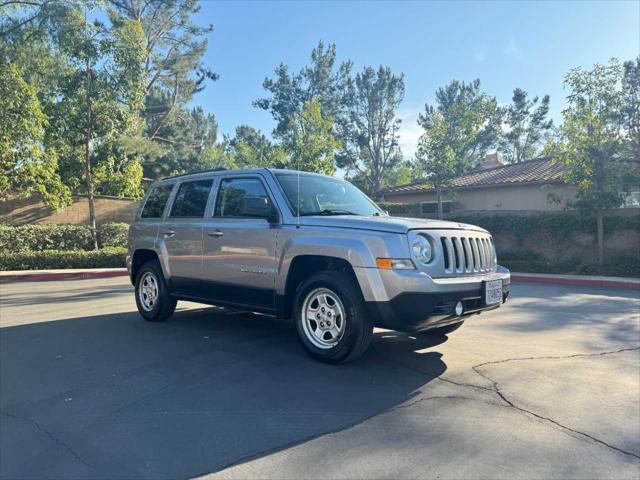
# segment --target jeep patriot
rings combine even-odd
[[[153,184],[144,196],[129,233],[127,266],[135,291],[135,300],[141,316],[150,321],[163,321],[172,315],[179,299],[257,312],[293,319],[301,343],[313,358],[333,363],[355,359],[367,349],[375,326],[418,335],[447,334],[457,329],[468,317],[497,308],[507,300],[510,284],[510,271],[498,265],[492,235],[477,226],[446,221],[391,217],[351,183],[319,174],[273,169],[249,169],[209,171],[167,178]]]

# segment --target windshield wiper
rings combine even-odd
[[[358,215],[358,214],[347,210],[335,209],[325,209],[315,212],[304,212],[300,213],[300,216],[313,216],[317,215],[321,216],[342,215]]]

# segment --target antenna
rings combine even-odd
[[[299,155],[296,162],[297,174],[297,199],[296,203],[297,217],[297,222],[299,226],[300,224],[300,180],[299,159]]]
[[[296,203],[297,219],[297,223],[299,227],[300,223],[300,155],[298,154],[296,159],[297,181],[297,199]],[[294,112],[294,114],[299,115],[298,112]]]

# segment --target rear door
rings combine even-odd
[[[131,228],[130,238],[133,242],[129,246],[130,255],[138,249],[151,249],[155,248],[158,231],[162,223],[162,219],[173,188],[175,183],[168,182],[159,184],[152,186],[143,200],[143,206],[137,214],[136,218]]]
[[[166,255],[170,278],[170,286],[175,293],[199,296],[201,289],[202,277],[203,232],[205,217],[213,183],[213,178],[199,178],[197,179],[183,180],[177,187],[170,210],[159,231],[159,242]]]
[[[220,303],[229,303],[267,308],[275,308],[275,280],[277,268],[276,251],[276,240],[281,218],[268,187],[260,175],[241,175],[237,176],[225,176],[220,179],[212,216],[204,230],[203,286],[207,296]],[[270,215],[258,214],[249,205],[264,204],[269,207]]]

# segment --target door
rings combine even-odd
[[[275,282],[277,266],[276,255],[276,240],[280,217],[264,182],[259,176],[223,177],[219,186],[212,217],[207,224],[204,231],[203,286],[206,296],[221,303],[227,303],[268,308],[275,308]]]
[[[169,273],[169,283],[172,290],[177,293],[192,295],[198,295],[202,284],[202,263],[204,218],[213,180],[209,178],[182,182],[178,187],[168,216],[161,226],[159,233],[159,241],[165,251]]]

